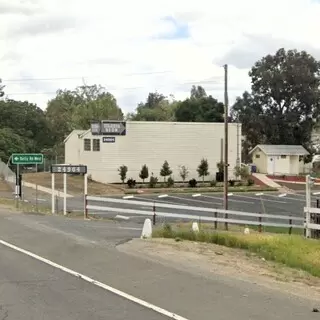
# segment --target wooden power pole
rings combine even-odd
[[[226,65],[228,64],[224,65],[224,209],[228,211],[228,65]],[[225,227],[227,231],[228,228],[228,223],[225,223]],[[225,214],[225,218],[227,219],[229,214]]]

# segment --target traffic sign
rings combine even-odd
[[[11,158],[12,164],[42,164],[43,162],[43,154],[12,154]]]
[[[107,120],[103,120],[101,121],[92,121],[91,124],[91,131],[92,135],[102,135],[121,136],[126,135],[126,122],[124,121]]]
[[[76,174],[86,174],[87,172],[87,166],[85,165],[66,165],[63,164],[59,165],[51,165],[51,173],[59,173]]]

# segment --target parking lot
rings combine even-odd
[[[199,211],[191,209],[191,207],[217,209],[223,209],[223,194],[211,193],[213,194],[164,194],[142,195],[129,195],[122,197],[111,197],[111,199],[126,200],[117,203],[111,202],[89,202],[90,205],[119,208],[118,215],[142,217],[139,214],[135,215],[134,212],[126,212],[122,213],[121,209],[129,211],[136,210],[150,212],[154,211],[152,206],[155,204],[156,212],[160,212],[196,215],[200,215]],[[304,218],[303,209],[305,205],[305,197],[304,193],[285,194],[276,192],[272,193],[230,193],[228,197],[228,209],[230,210],[254,213],[261,213],[287,216],[291,215],[295,217]],[[182,209],[178,210],[175,208],[162,208],[161,204],[184,206]],[[312,195],[312,205],[316,207],[316,200],[320,195]],[[212,213],[206,213],[202,212],[201,215],[212,215]],[[110,212],[111,215],[115,211]]]

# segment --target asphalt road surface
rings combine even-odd
[[[117,214],[139,219],[139,214],[121,212],[121,209],[133,209],[152,213],[152,206],[145,205],[148,203],[154,203],[156,207],[156,212],[172,213],[207,216],[212,216],[213,213],[194,210],[190,207],[200,208],[223,209],[223,195],[215,193],[213,194],[187,194],[151,195],[136,195],[130,199],[126,199],[126,204],[119,203],[92,201],[87,202],[89,205],[113,208],[118,208],[119,212],[113,212],[107,209],[103,212],[96,210],[89,210],[93,214],[110,216],[114,216]],[[292,216],[300,218],[304,217],[303,209],[305,205],[305,197],[303,193],[289,194],[283,194],[275,192],[262,194],[256,193],[234,193],[229,196],[229,205],[228,209],[242,212],[261,213],[266,213],[272,215]],[[185,206],[183,209],[163,208],[159,206],[161,204],[169,204]],[[230,215],[230,218],[243,220],[244,219],[252,220],[258,218],[249,218],[244,216]],[[275,219],[263,218],[263,221],[268,221],[288,223],[290,221]],[[316,195],[312,197],[312,203],[315,207],[317,196]],[[303,223],[295,220],[294,224],[301,224]],[[116,199],[122,199],[122,197],[110,197]],[[139,201],[140,204],[134,204],[134,201]],[[222,213],[217,216],[222,217]]]
[[[189,207],[219,209],[223,209],[223,194],[219,193],[213,193],[211,194],[189,194],[147,195],[136,195],[131,199],[127,199],[125,203],[117,203],[98,201],[88,201],[89,205],[101,207],[107,207],[104,211],[98,210],[89,210],[89,214],[113,218],[118,215],[126,216],[138,222],[142,223],[145,217],[138,214],[122,212],[123,209],[146,211],[150,214],[152,213],[152,206],[145,205],[146,202],[150,204],[155,204],[156,208],[156,212],[208,216],[212,216],[212,213],[202,212],[193,210]],[[256,213],[263,213],[302,218],[304,217],[303,209],[305,205],[305,197],[304,192],[298,192],[285,194],[277,192],[266,192],[261,195],[260,193],[233,193],[229,195],[229,204],[228,209],[238,211]],[[83,212],[83,197],[67,198],[67,210]],[[51,199],[49,195],[41,195],[37,202],[39,206],[51,207]],[[159,207],[159,204],[171,204],[185,206],[183,210],[180,209],[164,208]],[[60,212],[63,207],[63,198],[58,198],[56,204]],[[316,207],[316,200],[320,199],[320,195],[312,195],[312,204]],[[30,203],[35,203],[35,198],[32,193],[27,199]],[[244,220],[249,218],[232,215],[230,218]],[[282,222],[278,219],[271,219],[263,218],[263,221]],[[107,198],[122,199],[123,197],[111,196]],[[139,201],[142,205],[136,205],[131,201]],[[301,224],[301,221],[293,221],[294,224]],[[290,221],[282,220],[284,224]],[[113,210],[108,210],[108,208],[113,208]],[[221,213],[218,217],[222,217]],[[318,191],[314,190],[315,194]]]
[[[120,244],[133,237],[139,237],[142,227],[132,222],[123,224],[107,221],[85,221],[81,219],[68,219],[63,217],[22,214],[0,210],[0,304],[0,320],[63,319],[166,319],[161,315],[150,311],[141,305],[136,304],[86,282],[60,270],[3,245],[5,241],[53,262],[80,273],[114,288],[181,316],[188,320],[224,320],[236,318],[240,320],[254,319],[259,320],[278,320],[286,318],[294,320],[306,319],[318,319],[319,315],[310,311],[318,304],[310,297],[300,298],[261,286],[257,283],[252,283],[215,274],[214,272],[204,273],[196,267],[192,268],[167,264],[141,256],[135,256],[120,250]]]
[[[22,254],[2,246],[1,245],[0,250],[1,259],[0,260],[0,319],[25,320],[44,319],[49,320],[58,319],[69,320],[108,319],[121,320],[125,319],[132,320],[148,319],[157,320],[163,320],[168,318],[117,296],[98,287]]]

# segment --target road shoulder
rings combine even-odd
[[[177,242],[171,239],[151,239],[147,240],[135,239],[117,247],[119,251],[124,252],[127,254],[145,258],[177,269],[189,272],[196,275],[200,274],[207,277],[224,276],[233,279],[247,282],[261,286],[287,294],[292,294],[301,298],[312,297],[312,300],[320,301],[320,279],[312,276],[303,271],[289,268],[276,263],[266,261],[244,250],[233,249],[213,244],[200,243],[189,241],[183,241]]]

